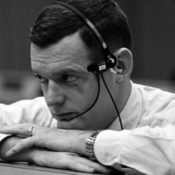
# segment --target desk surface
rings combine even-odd
[[[41,167],[30,165],[23,163],[6,163],[0,162],[0,175],[57,175],[55,174],[60,175],[92,175],[92,174],[86,173],[84,173],[72,171],[58,169],[54,169],[50,168]],[[101,175],[99,174],[93,174],[94,175]]]

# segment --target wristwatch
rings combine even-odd
[[[94,145],[96,138],[100,131],[96,131],[92,133],[90,137],[86,139],[85,144],[85,148],[87,153],[87,157],[88,156],[90,160],[97,160],[94,153]]]

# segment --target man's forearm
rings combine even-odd
[[[19,138],[7,140],[9,142],[7,146],[3,152],[2,153],[3,156],[7,157],[7,155],[3,154],[8,151],[8,156],[9,156],[13,155],[26,149],[27,148],[35,146],[36,147],[41,148],[45,148],[53,151],[70,152],[76,153],[84,156],[88,156],[89,158],[89,154],[87,150],[87,139],[90,138],[93,133],[96,133],[96,131],[73,130],[68,130],[52,128],[46,128],[38,126],[35,126],[27,124],[21,124],[23,125],[9,126],[3,127],[3,129],[1,129],[1,133],[8,134],[16,135],[18,134],[21,138],[21,136],[25,139]],[[32,128],[32,135],[27,137],[30,128]],[[93,148],[93,143],[92,146]]]

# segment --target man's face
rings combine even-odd
[[[93,103],[97,93],[98,89],[97,81],[96,76],[92,73],[87,71],[87,67],[91,62],[89,58],[89,52],[86,46],[80,38],[79,34],[78,32],[74,34],[66,37],[57,43],[50,46],[46,48],[40,48],[33,44],[31,44],[31,64],[33,72],[39,77],[41,85],[42,90],[48,106],[53,116],[57,121],[58,128],[73,129],[104,129],[110,125],[114,121],[115,117],[115,113],[113,105],[105,88],[102,82],[100,82],[100,94],[97,102],[91,110],[84,114],[75,119],[75,117],[83,112]],[[112,87],[113,81],[109,72],[104,74],[110,87]]]

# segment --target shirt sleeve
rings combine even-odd
[[[1,104],[0,105],[0,127],[4,126],[5,125],[10,125],[22,123],[31,123],[45,127],[50,127],[52,126],[54,122],[50,112],[43,97],[37,97],[37,98],[30,100],[22,100],[9,105]],[[4,134],[0,134],[0,141],[6,137],[7,135]]]
[[[137,170],[141,172],[149,175],[153,175],[157,174],[162,175],[174,175],[175,173],[175,131],[175,127],[172,125],[168,125],[163,127],[157,127],[153,128],[146,126],[141,128],[137,128],[133,130],[125,130],[121,131],[105,130],[99,133],[96,140],[94,145],[94,149],[95,155],[99,162],[105,165],[112,166],[117,169],[120,165],[124,165]]]

